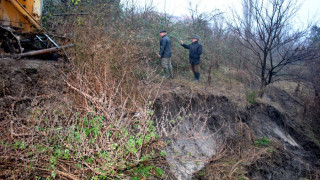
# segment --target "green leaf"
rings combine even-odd
[[[255,145],[261,147],[268,147],[270,144],[271,143],[270,139],[266,138],[268,137],[265,137],[261,138],[256,141],[255,140]]]
[[[57,174],[55,173],[57,172],[53,171],[52,170],[51,175],[54,179],[55,178]]]
[[[149,113],[150,116],[153,116],[154,115],[154,111],[152,110],[150,110]]]
[[[164,172],[161,168],[157,167],[156,170],[156,175],[159,177],[163,177],[164,176]]]
[[[161,150],[160,154],[162,157],[166,157],[166,151],[165,150]]]
[[[65,159],[69,159],[69,150],[67,148],[64,152],[64,157]]]
[[[136,141],[136,143],[140,146],[142,146],[143,142],[143,139],[142,138],[138,138]]]
[[[49,161],[51,165],[56,165],[57,161],[56,157],[54,157],[52,156]]]
[[[20,144],[19,149],[25,149],[26,147],[26,145],[24,141],[23,140]]]

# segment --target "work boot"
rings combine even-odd
[[[200,75],[201,74],[197,72],[196,74],[195,72],[195,79],[199,81]]]
[[[169,74],[168,78],[173,78],[173,72],[171,64],[168,68],[168,72]]]
[[[164,79],[166,79],[170,77],[170,73],[168,68],[163,68],[164,72],[164,75],[161,77]]]
[[[168,76],[168,78],[173,79],[174,77],[172,73]]]
[[[200,73],[194,72],[195,81],[198,82],[200,77]]]

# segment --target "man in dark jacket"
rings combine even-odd
[[[190,60],[191,68],[194,74],[195,80],[197,82],[198,82],[200,77],[199,68],[200,60],[200,56],[202,53],[202,46],[198,41],[199,39],[196,35],[194,38],[193,36],[192,43],[188,45],[186,45],[181,39],[181,44],[184,48],[189,49],[189,56]]]
[[[160,45],[160,51],[158,55],[159,58],[161,58],[161,63],[163,70],[164,68],[165,76],[162,77],[164,78],[168,78],[173,77],[172,71],[171,56],[171,42],[170,38],[166,35],[166,31],[164,31],[164,30],[160,32],[160,38],[161,36]]]

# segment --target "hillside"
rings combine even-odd
[[[131,176],[142,177],[149,174],[155,178],[184,179],[279,179],[317,179],[319,168],[319,143],[312,134],[312,130],[304,123],[303,108],[300,102],[285,91],[275,87],[267,91],[265,97],[252,104],[247,102],[245,98],[234,94],[242,84],[232,87],[228,87],[228,83],[224,83],[226,90],[219,91],[223,85],[207,87],[204,82],[196,83],[177,77],[171,80],[161,81],[155,84],[143,85],[144,88],[155,87],[150,95],[154,101],[146,110],[147,114],[141,109],[132,114],[133,118],[133,128],[142,128],[143,124],[138,123],[146,116],[151,116],[157,137],[150,137],[155,139],[141,146],[136,152],[147,153],[150,159],[145,160],[140,156],[141,160],[120,171],[115,169],[116,172]],[[95,170],[107,157],[94,154],[109,145],[104,145],[103,139],[108,137],[102,136],[104,129],[108,130],[116,129],[117,125],[106,127],[102,120],[102,127],[97,129],[97,135],[92,137],[98,139],[99,147],[91,147],[89,141],[86,147],[77,147],[68,135],[76,122],[74,111],[74,100],[69,94],[77,88],[67,84],[66,75],[70,70],[70,65],[62,61],[57,62],[38,60],[8,60],[0,62],[3,71],[1,75],[2,88],[1,101],[1,179],[33,179],[39,177],[53,176],[52,172],[56,173],[55,177],[59,179],[86,179],[87,175],[99,174],[102,178],[102,171]],[[85,157],[93,155],[92,161],[79,157],[77,151]],[[119,129],[123,133],[138,133],[139,130],[127,129],[123,132]],[[121,159],[114,159],[114,163],[121,163]],[[152,148],[154,155],[148,154]],[[122,118],[129,118],[129,113]],[[115,174],[114,179],[121,174]],[[129,149],[130,143],[125,145]],[[128,125],[120,126],[129,128]],[[162,170],[156,170],[156,166]],[[122,110],[118,108],[113,111]]]

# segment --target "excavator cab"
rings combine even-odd
[[[48,34],[41,24],[42,11],[43,5],[43,0],[0,0],[0,53],[1,49],[6,53],[14,54],[16,58],[17,57],[35,55],[43,53],[48,53],[62,49],[65,47],[60,47]],[[36,52],[30,52],[32,51],[38,51]]]

